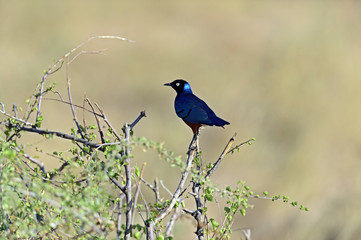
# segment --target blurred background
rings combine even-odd
[[[189,80],[194,93],[206,101],[218,115],[232,124],[224,128],[205,128],[201,133],[200,143],[204,162],[214,162],[230,137],[236,132],[238,143],[254,137],[258,140],[250,146],[244,146],[239,153],[227,157],[213,177],[220,186],[236,184],[237,180],[244,180],[256,194],[266,190],[272,195],[286,195],[310,208],[310,212],[304,212],[283,203],[264,200],[250,200],[256,207],[248,211],[246,217],[238,217],[233,226],[234,232],[233,239],[239,239],[243,228],[251,228],[253,239],[358,239],[361,234],[361,126],[360,96],[361,90],[361,1],[230,1],[226,3],[218,1],[197,2],[183,1],[8,1],[0,0],[0,99],[10,113],[13,102],[22,107],[41,79],[43,72],[68,51],[91,36],[98,35],[116,35],[132,39],[135,43],[112,40],[95,40],[85,46],[84,50],[107,49],[106,55],[82,55],[70,66],[70,73],[74,102],[81,104],[84,94],[102,107],[109,119],[118,130],[124,122],[132,122],[144,108],[148,116],[135,127],[135,134],[160,142],[178,155],[184,155],[192,136],[191,130],[176,116],[173,106],[175,91],[162,85],[178,78]],[[73,125],[69,108],[58,103],[43,101],[44,127],[68,132]],[[180,172],[155,156],[139,153],[134,156],[140,162],[147,161],[146,177],[150,182],[157,175],[171,186]],[[65,93],[65,70],[48,77],[48,84],[58,82],[57,89]],[[183,226],[175,229],[176,239],[191,239],[194,235],[187,237],[179,234]],[[40,139],[33,146],[46,149],[49,142]],[[48,167],[59,163],[47,162]]]

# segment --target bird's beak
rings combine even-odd
[[[165,83],[164,86],[171,86],[171,83]]]

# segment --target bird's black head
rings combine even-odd
[[[164,84],[164,86],[170,86],[178,93],[187,92],[192,93],[191,88],[188,82],[184,80],[180,79],[176,79],[178,80],[174,80],[173,82]]]

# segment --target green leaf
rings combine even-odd
[[[205,194],[205,196],[203,197],[207,198],[205,199],[211,202],[214,200],[212,194]]]
[[[141,238],[141,233],[139,232],[135,232],[133,236],[138,240]]]
[[[213,230],[216,230],[218,228],[219,224],[220,223],[216,222],[213,218],[210,218],[210,221],[212,225]]]
[[[41,124],[43,120],[43,116],[39,116],[36,120],[35,127],[36,127],[40,128],[41,126]]]
[[[138,166],[136,166],[135,169],[135,175],[138,177],[140,177],[140,171]]]
[[[244,209],[240,209],[240,212],[242,216],[245,216],[246,214],[246,210]]]

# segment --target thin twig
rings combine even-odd
[[[125,187],[121,186],[114,178],[109,177],[108,171],[107,173],[109,178],[115,186],[117,186],[125,195],[126,191]]]
[[[23,124],[28,126],[32,126],[33,124],[19,118],[13,116],[7,113],[6,113],[5,109],[4,104],[0,102],[0,105],[2,109],[0,109],[0,113],[1,113],[6,116],[19,122],[23,123]]]
[[[97,115],[94,114],[95,119],[97,123],[98,129],[102,143],[103,144],[105,143],[104,134],[102,130],[101,129],[100,123],[98,117],[97,119]],[[91,108],[93,112],[95,112],[94,108],[91,102],[88,98],[86,98],[86,102],[88,103]]]
[[[122,141],[122,138],[120,136],[113,127],[108,120],[104,112],[99,106],[96,102],[95,104],[96,106],[101,113],[101,115],[104,121],[112,131],[118,140],[118,141]]]
[[[122,212],[122,203],[125,196],[125,194],[120,194],[118,203],[117,204],[118,208],[117,223],[117,239],[119,240],[121,239],[121,235],[120,235],[122,228],[121,220]]]
[[[224,157],[229,151],[228,151],[233,143],[234,143],[235,139],[235,138],[237,134],[235,133],[232,137],[228,142],[218,159],[214,164],[213,167],[209,170],[208,171],[205,177],[206,178],[210,176],[217,168],[223,159]]]
[[[239,149],[239,147],[245,144],[250,144],[256,140],[253,138],[251,139],[250,139],[246,141],[241,143],[229,150],[226,154],[232,153],[234,150]]]
[[[29,160],[33,163],[37,165],[44,174],[46,174],[46,170],[45,169],[44,164],[28,155],[29,154],[23,153],[23,156]],[[15,147],[14,150],[18,152],[19,153],[21,152],[20,149],[19,149]]]
[[[75,60],[81,55],[86,54],[101,54],[105,55],[104,53],[106,49],[102,49],[104,50],[87,51],[83,50],[77,53],[74,57],[69,60],[69,64],[70,64]]]
[[[82,129],[81,129],[78,121],[77,118],[74,107],[72,100],[71,90],[70,83],[70,79],[69,72],[70,62],[68,56],[66,59],[66,75],[67,85],[68,99],[70,103],[70,107],[72,112],[73,118],[74,121],[77,127],[78,131],[78,132],[81,136],[82,139],[85,139]]]
[[[146,114],[144,109],[143,111],[141,111],[139,115],[135,121],[130,125],[130,130],[132,130],[137,123],[144,117],[146,117]]]
[[[152,185],[143,178],[141,178],[141,179],[145,185],[151,189],[154,193],[155,195],[155,199],[156,203],[158,203],[160,199],[159,194],[158,180],[157,177],[154,181],[154,186]]]
[[[17,107],[14,103],[13,105],[13,110],[15,119],[16,118],[18,118],[17,113]]]
[[[163,180],[160,180],[160,183],[162,186],[170,195],[171,197],[173,195],[171,191],[164,185]]]
[[[64,62],[71,54],[79,49],[87,43],[95,39],[114,39],[123,41],[127,41],[133,43],[135,42],[133,40],[129,40],[125,38],[117,36],[93,36],[82,42],[74,48],[72,49],[68,52],[62,57],[53,64],[46,72],[43,76],[40,85],[39,95],[38,102],[36,118],[37,120],[40,115],[40,112],[42,99],[43,87],[47,76],[59,70],[62,66]]]
[[[134,210],[136,205],[137,207],[138,198],[140,191],[141,179],[143,175],[145,166],[146,166],[146,162],[144,162],[141,169],[139,177],[137,184],[136,189],[134,196],[134,204],[132,206],[132,218],[131,223],[133,226],[134,222]]]
[[[90,110],[85,108],[84,106],[76,105],[78,104],[73,104],[73,106],[74,106],[88,112],[93,114],[97,116],[98,117],[104,118],[103,117],[103,115]],[[53,98],[43,98],[43,100],[48,100],[55,101],[63,103],[70,105],[70,102],[68,102],[62,99],[61,100]]]

